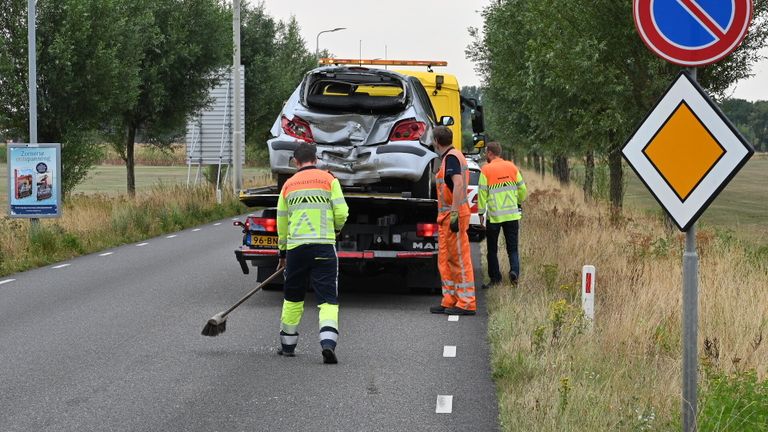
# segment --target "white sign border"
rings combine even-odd
[[[630,166],[682,231],[687,231],[754,153],[754,149],[741,135],[697,83],[692,80],[686,72],[682,72],[644,120],[622,149],[622,153]],[[688,196],[685,201],[681,200],[643,152],[643,151],[682,102],[686,103],[719,144],[725,149],[725,153]]]

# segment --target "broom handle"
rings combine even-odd
[[[235,304],[222,314],[222,318],[225,317],[244,302],[250,298],[254,294],[260,290],[266,285],[279,276],[283,271],[285,267],[280,267],[274,273],[255,288],[247,294]]]

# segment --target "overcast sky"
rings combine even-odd
[[[362,58],[384,58],[393,59],[420,60],[448,60],[446,71],[456,74],[461,85],[476,85],[480,83],[471,61],[466,58],[465,50],[471,41],[467,27],[482,27],[482,19],[479,12],[491,0],[468,0],[447,2],[443,0],[389,0],[385,1],[357,0],[265,0],[265,6],[270,15],[285,21],[292,15],[296,17],[308,46],[314,51],[318,32],[339,27],[347,29],[333,33],[325,33],[320,36],[320,49],[327,49],[338,58],[359,58],[362,40]],[[750,100],[768,100],[768,60],[764,60],[753,69],[754,77],[737,83],[732,96]]]

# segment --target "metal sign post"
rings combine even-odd
[[[694,223],[686,232],[686,238],[683,262],[683,345],[682,403],[683,431],[688,432],[695,432],[697,428],[697,365],[698,361],[697,354],[698,328],[698,271],[699,261],[696,248],[696,224]],[[689,68],[690,76],[695,82],[697,78],[696,68]]]

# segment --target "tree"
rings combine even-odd
[[[754,103],[754,108],[750,116],[748,121],[754,137],[752,143],[758,151],[768,152],[768,101],[758,101]]]
[[[209,104],[209,92],[222,77],[216,73],[231,62],[232,49],[231,14],[218,0],[125,0],[127,18],[134,30],[131,37],[122,40],[122,49],[136,56],[138,60],[130,68],[138,78],[134,91],[138,96],[120,108],[112,122],[111,136],[113,145],[120,153],[126,163],[128,194],[135,195],[134,149],[138,131],[151,142],[167,143],[177,134],[182,134],[187,117]]]
[[[133,31],[125,16],[125,11],[121,0],[38,0],[37,5],[37,38],[38,142],[62,142],[63,192],[68,193],[86,177],[88,170],[100,159],[99,128],[118,107],[134,98],[137,76],[128,66],[134,59],[112,42],[123,39]],[[28,137],[27,22],[27,2],[23,0],[5,0],[0,8],[0,89],[0,130],[5,129],[10,137]]]
[[[284,103],[296,88],[306,72],[317,66],[317,58],[307,47],[305,41],[301,38],[299,24],[293,17],[287,22],[277,21],[266,13],[262,2],[253,7],[243,6],[241,38],[242,44],[242,62],[245,68],[246,122],[246,144],[249,150],[248,154],[261,163],[268,159],[267,139],[271,136],[270,130]]]
[[[483,78],[489,109],[489,125],[512,138],[535,154],[542,152],[555,158],[562,178],[568,171],[562,160],[574,155],[586,155],[587,165],[595,152],[607,159],[610,172],[610,199],[616,209],[621,208],[623,196],[623,165],[620,151],[625,139],[661,95],[679,69],[657,58],[643,45],[634,28],[631,3],[608,0],[508,0],[491,3],[483,12],[485,33],[471,30],[476,39],[468,50]],[[756,0],[754,25],[741,47],[727,59],[700,72],[700,82],[715,96],[720,97],[733,82],[749,75],[750,67],[758,57],[758,48],[764,44],[768,35],[768,0]]]

